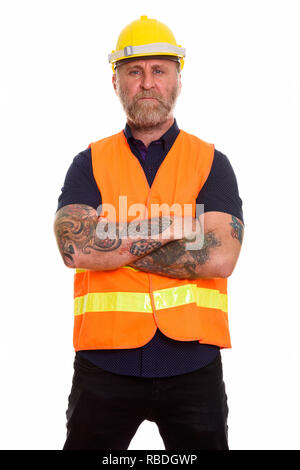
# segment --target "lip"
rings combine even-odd
[[[151,101],[155,100],[156,102],[156,98],[150,97],[143,97],[138,100],[141,100]]]

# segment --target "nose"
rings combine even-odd
[[[154,76],[151,69],[147,67],[145,67],[141,83],[141,87],[146,90],[148,90],[154,87],[155,85],[154,80]]]

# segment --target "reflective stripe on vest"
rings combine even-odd
[[[120,311],[130,311],[148,313],[153,313],[150,295],[149,293],[115,292],[110,292],[106,293],[91,293],[75,298],[74,307],[74,315],[81,315],[87,312]],[[179,307],[191,303],[196,303],[197,307],[212,308],[227,312],[227,294],[223,294],[216,290],[198,287],[194,283],[168,289],[164,289],[153,292],[155,310],[161,310],[167,308]]]

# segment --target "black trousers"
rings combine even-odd
[[[227,431],[227,421],[228,409],[222,370],[221,357],[219,353],[217,358],[207,366],[191,373],[165,378],[144,378],[113,374],[97,367],[84,359],[75,357],[73,381],[67,411],[67,438],[63,450],[127,450],[140,424],[145,420],[156,422],[166,450],[228,450]]]

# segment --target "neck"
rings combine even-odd
[[[132,133],[133,137],[138,140],[141,140],[147,148],[150,144],[150,143],[158,139],[167,132],[168,129],[173,125],[174,121],[174,117],[172,115],[168,120],[156,127],[151,128],[147,129],[136,128],[132,122],[128,121],[128,125],[130,126]]]

